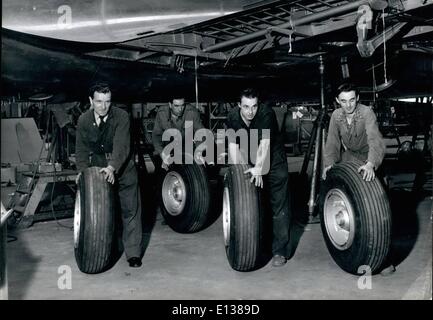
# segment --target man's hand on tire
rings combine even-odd
[[[111,166],[110,165],[105,168],[102,168],[99,172],[104,174],[105,176],[106,181],[112,184],[114,184],[115,180],[115,176],[114,173],[115,169]]]
[[[169,160],[170,155],[166,155],[163,151],[161,154],[161,157],[162,161],[161,168],[162,168],[167,171],[168,171],[169,167],[168,158]]]
[[[263,181],[262,172],[261,168],[257,168],[256,167],[248,169],[244,172],[245,174],[250,173],[251,175],[250,183],[254,183],[255,180],[255,186],[258,187],[263,188]]]
[[[360,167],[359,166],[358,173],[359,173],[363,171],[363,179],[366,181],[373,181],[375,178],[374,166],[371,162],[367,162],[366,164]]]
[[[325,180],[326,180],[327,173],[332,167],[332,165],[325,167],[322,174],[322,179]]]
[[[82,173],[83,172],[79,172],[76,177],[75,179],[75,183],[78,185],[80,177],[81,177]]]
[[[200,152],[197,152],[195,155],[195,162],[200,165],[204,165],[206,162],[204,158]]]

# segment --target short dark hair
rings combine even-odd
[[[109,84],[102,82],[97,82],[92,85],[89,90],[89,97],[93,98],[95,92],[104,93],[104,94],[111,93],[111,92]]]
[[[338,97],[340,93],[345,92],[355,91],[355,95],[358,96],[359,92],[357,87],[354,83],[350,82],[347,82],[343,83],[337,88],[335,96]]]
[[[243,99],[242,98],[242,97],[251,98],[257,98],[258,100],[259,96],[258,91],[254,88],[250,87],[252,88],[247,88],[241,91],[240,95],[239,96],[239,100]]]
[[[170,102],[173,102],[173,100],[177,100],[181,99],[186,100],[184,96],[180,94],[176,95],[177,94],[172,94],[170,97]]]

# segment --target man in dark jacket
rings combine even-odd
[[[130,148],[131,141],[130,136],[130,123],[128,113],[118,108],[111,106],[111,92],[108,85],[99,83],[90,88],[89,97],[91,108],[79,117],[76,138],[76,162],[78,171],[81,172],[85,169],[92,166],[102,167],[99,173],[104,174],[107,181],[114,185],[119,197],[122,214],[123,230],[122,238],[126,257],[131,267],[141,267],[141,246],[142,236],[141,213],[141,202],[137,174]]]
[[[289,204],[288,173],[288,166],[285,152],[276,117],[274,111],[269,107],[265,105],[259,105],[258,96],[254,89],[246,89],[241,94],[238,108],[234,108],[229,114],[227,120],[227,127],[236,131],[243,130],[247,131],[249,139],[253,139],[254,135],[253,130],[257,130],[257,136],[259,144],[257,150],[247,150],[252,145],[250,140],[244,147],[242,145],[238,146],[237,142],[229,142],[229,156],[232,163],[249,163],[255,165],[245,172],[251,175],[251,183],[255,183],[257,187],[268,189],[273,217],[272,221],[273,229],[273,237],[272,248],[273,258],[272,265],[276,267],[283,266],[290,255],[290,230],[291,212]],[[266,130],[269,134],[266,137]],[[255,156],[255,160],[251,159]]]

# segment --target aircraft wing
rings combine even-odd
[[[153,90],[157,82],[163,88],[167,79],[178,79],[177,86],[194,87],[194,75],[199,75],[201,87],[210,88],[206,80],[223,80],[274,79],[283,89],[288,86],[295,88],[306,87],[306,91],[318,85],[318,57],[324,55],[327,59],[327,68],[344,69],[345,61],[349,60],[351,75],[371,82],[371,67],[383,65],[383,42],[391,44],[386,48],[390,63],[397,52],[411,50],[431,55],[433,51],[432,37],[433,33],[433,0],[324,0],[228,1],[186,0],[178,1],[150,0],[146,2],[131,0],[121,4],[110,0],[94,1],[76,1],[83,6],[76,10],[71,1],[72,25],[63,29],[53,25],[54,18],[46,19],[45,27],[37,31],[41,18],[23,19],[31,8],[22,1],[5,0],[3,4],[3,26],[27,35],[39,34],[46,37],[23,37],[16,42],[17,32],[8,33],[3,52],[3,78],[10,84],[16,84],[16,66],[20,57],[26,61],[37,76],[30,75],[27,69],[23,75],[31,87],[32,79],[38,78],[41,86],[57,84],[59,89],[79,79],[91,80],[96,77],[108,79],[113,76],[134,77],[134,92]],[[43,2],[59,5],[65,1],[52,0]],[[56,72],[52,61],[56,61],[62,73]],[[377,68],[377,78],[383,79],[385,75]],[[13,19],[8,16],[7,9],[15,12]],[[60,13],[54,9],[53,15],[57,20]],[[20,6],[25,6],[22,14],[18,14]],[[17,44],[27,50],[14,49]],[[236,90],[227,82],[222,82],[231,89]],[[196,19],[192,16],[196,13],[202,15]],[[161,75],[167,72],[174,72],[169,76]],[[67,73],[71,75],[69,80],[63,76]],[[93,27],[89,21],[98,21]],[[74,21],[74,15],[82,18]],[[55,39],[46,40],[48,35]],[[135,74],[139,69],[143,74]],[[18,27],[20,20],[25,21]],[[36,6],[34,12],[40,12]]]
[[[152,35],[171,31],[243,10],[244,8],[258,2],[258,0],[133,0],[118,1],[114,0],[38,0],[34,1],[22,0],[2,0],[2,27],[11,30],[28,34],[64,40],[82,42],[117,42],[129,40],[145,35]]]
[[[340,59],[350,57],[354,64],[359,65],[358,73],[363,73],[374,64],[379,64],[383,58],[382,47],[385,42],[393,45],[388,47],[388,56],[400,50],[415,49],[429,53],[433,53],[433,0],[293,0],[281,0],[258,3],[243,10],[160,34],[147,36],[119,43],[115,51],[91,52],[92,55],[132,60],[170,66],[175,68],[180,72],[199,69],[205,72],[207,68],[215,68],[219,72],[208,72],[214,75],[223,73],[229,70],[243,72],[247,75],[254,70],[264,76],[280,76],[278,72],[300,64],[317,63],[316,57],[321,55],[328,56],[330,52],[335,63],[340,67]]]

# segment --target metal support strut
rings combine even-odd
[[[310,188],[310,194],[308,204],[308,210],[309,214],[308,221],[310,224],[313,220],[313,215],[316,204],[317,192],[317,187],[320,182],[320,178],[322,170],[322,155],[324,151],[326,125],[327,121],[325,121],[327,115],[326,110],[324,94],[324,60],[321,55],[319,58],[319,68],[321,80],[321,107],[318,115],[314,123],[308,147],[300,174],[300,175],[305,177],[312,151],[313,145],[315,146],[314,153],[313,167]]]

